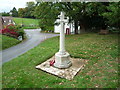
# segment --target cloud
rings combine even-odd
[[[16,9],[20,8],[24,8],[26,6],[26,2],[33,1],[35,2],[35,0],[0,0],[0,12],[5,12],[3,11],[8,12],[12,9],[14,8],[12,7],[16,7]]]

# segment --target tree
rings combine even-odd
[[[98,28],[98,30],[101,28],[105,28],[106,26],[106,17],[105,19],[102,15],[101,17],[101,13],[106,12],[107,12],[106,7],[107,6],[109,5],[108,1],[107,3],[103,2],[105,3],[101,2],[93,2],[95,3],[87,2],[88,3],[84,2],[78,2],[80,3],[76,2],[67,2],[65,3],[61,3],[63,7],[62,6],[62,10],[64,10],[71,20],[69,21],[74,21],[75,27],[75,34],[78,34],[78,26],[82,27],[81,28],[81,32],[84,32],[90,29],[94,28]]]
[[[112,2],[114,3],[110,3],[107,7],[108,12],[104,12],[103,11],[102,16],[104,16],[104,18],[108,18],[107,19],[106,23],[110,26],[114,26],[115,27],[120,28],[120,24],[119,26],[120,22],[120,2]]]
[[[7,12],[3,12],[2,14],[1,12],[2,16],[9,16],[11,15]]]
[[[19,7],[18,12],[19,17],[22,17],[23,18],[25,13],[25,9],[24,8],[20,8]]]
[[[40,19],[39,23],[39,27],[40,26],[42,30],[53,30],[54,23],[59,13],[52,3],[53,2],[42,2],[38,4],[35,9],[34,13],[33,13],[36,18]]]
[[[31,2],[27,2],[26,5],[29,9],[30,9],[34,8],[35,4],[34,2],[30,1]]]
[[[46,25],[46,26],[52,24],[48,22],[50,22],[50,21],[54,22],[58,14],[55,13],[60,13],[60,11],[64,11],[69,18],[69,22],[74,22],[75,28],[75,34],[78,34],[78,26],[82,27],[80,28],[81,32],[84,32],[89,30],[89,32],[91,28],[91,31],[94,27],[97,32],[102,28],[103,29],[107,29],[105,28],[109,25],[117,25],[117,27],[119,27],[118,23],[120,22],[120,18],[119,17],[120,13],[119,4],[117,3],[111,4],[113,3],[105,2],[58,2],[48,3],[50,4],[43,2],[45,3],[41,2],[36,8],[36,14],[34,14],[36,17],[41,19],[40,24],[41,22],[41,26]],[[55,12],[51,13],[52,10],[55,11]],[[53,8],[54,6],[54,9],[51,10],[51,8]],[[112,19],[115,18],[114,20]]]
[[[66,14],[69,18],[69,22],[74,21],[75,29],[75,34],[78,34],[78,27],[81,23],[82,30],[83,32],[85,28],[84,27],[84,21],[83,17],[85,16],[85,9],[84,11],[85,7],[85,3],[75,2],[65,2],[63,3],[55,3],[56,5],[55,6],[60,10],[58,11],[62,11],[66,12]]]
[[[102,28],[106,29],[107,24],[106,24],[105,20],[106,22],[106,18],[105,18],[102,16],[100,15],[104,12],[107,12],[107,10],[106,6],[109,5],[109,2],[101,2],[103,3],[97,2],[93,2],[95,3],[87,3],[86,12],[87,12],[88,20],[87,19],[88,23],[87,24],[88,28],[92,29],[93,28],[97,29],[98,30]]]
[[[18,12],[15,7],[9,12],[11,12],[13,17],[18,17]]]
[[[25,17],[30,18],[34,18],[33,14],[32,14],[35,8],[35,3],[31,1],[32,2],[28,2],[26,3],[25,12]]]
[[[25,8],[19,8],[18,11],[18,15],[19,17],[30,18],[34,18],[33,13],[35,7],[35,3],[33,2],[28,2],[27,1],[26,6]]]

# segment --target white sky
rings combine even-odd
[[[0,0],[0,12],[5,12],[3,11],[8,12],[14,8],[12,7],[16,7],[16,9],[20,8],[24,8],[26,6],[26,2],[33,1],[35,2],[35,0]]]

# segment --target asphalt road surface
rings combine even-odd
[[[20,55],[35,47],[36,46],[46,39],[49,38],[56,36],[59,36],[59,34],[52,34],[44,33],[40,33],[40,30],[38,29],[34,30],[25,30],[27,36],[27,40],[24,41],[17,45],[4,50],[0,51],[0,55],[2,55],[2,62],[0,64],[2,63],[2,64],[9,61],[9,60],[13,60],[11,59],[15,58]]]

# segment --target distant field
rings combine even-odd
[[[14,22],[18,25],[21,25],[22,24],[26,26],[38,26],[38,22],[39,20],[38,19],[34,19],[24,18],[13,18]]]

